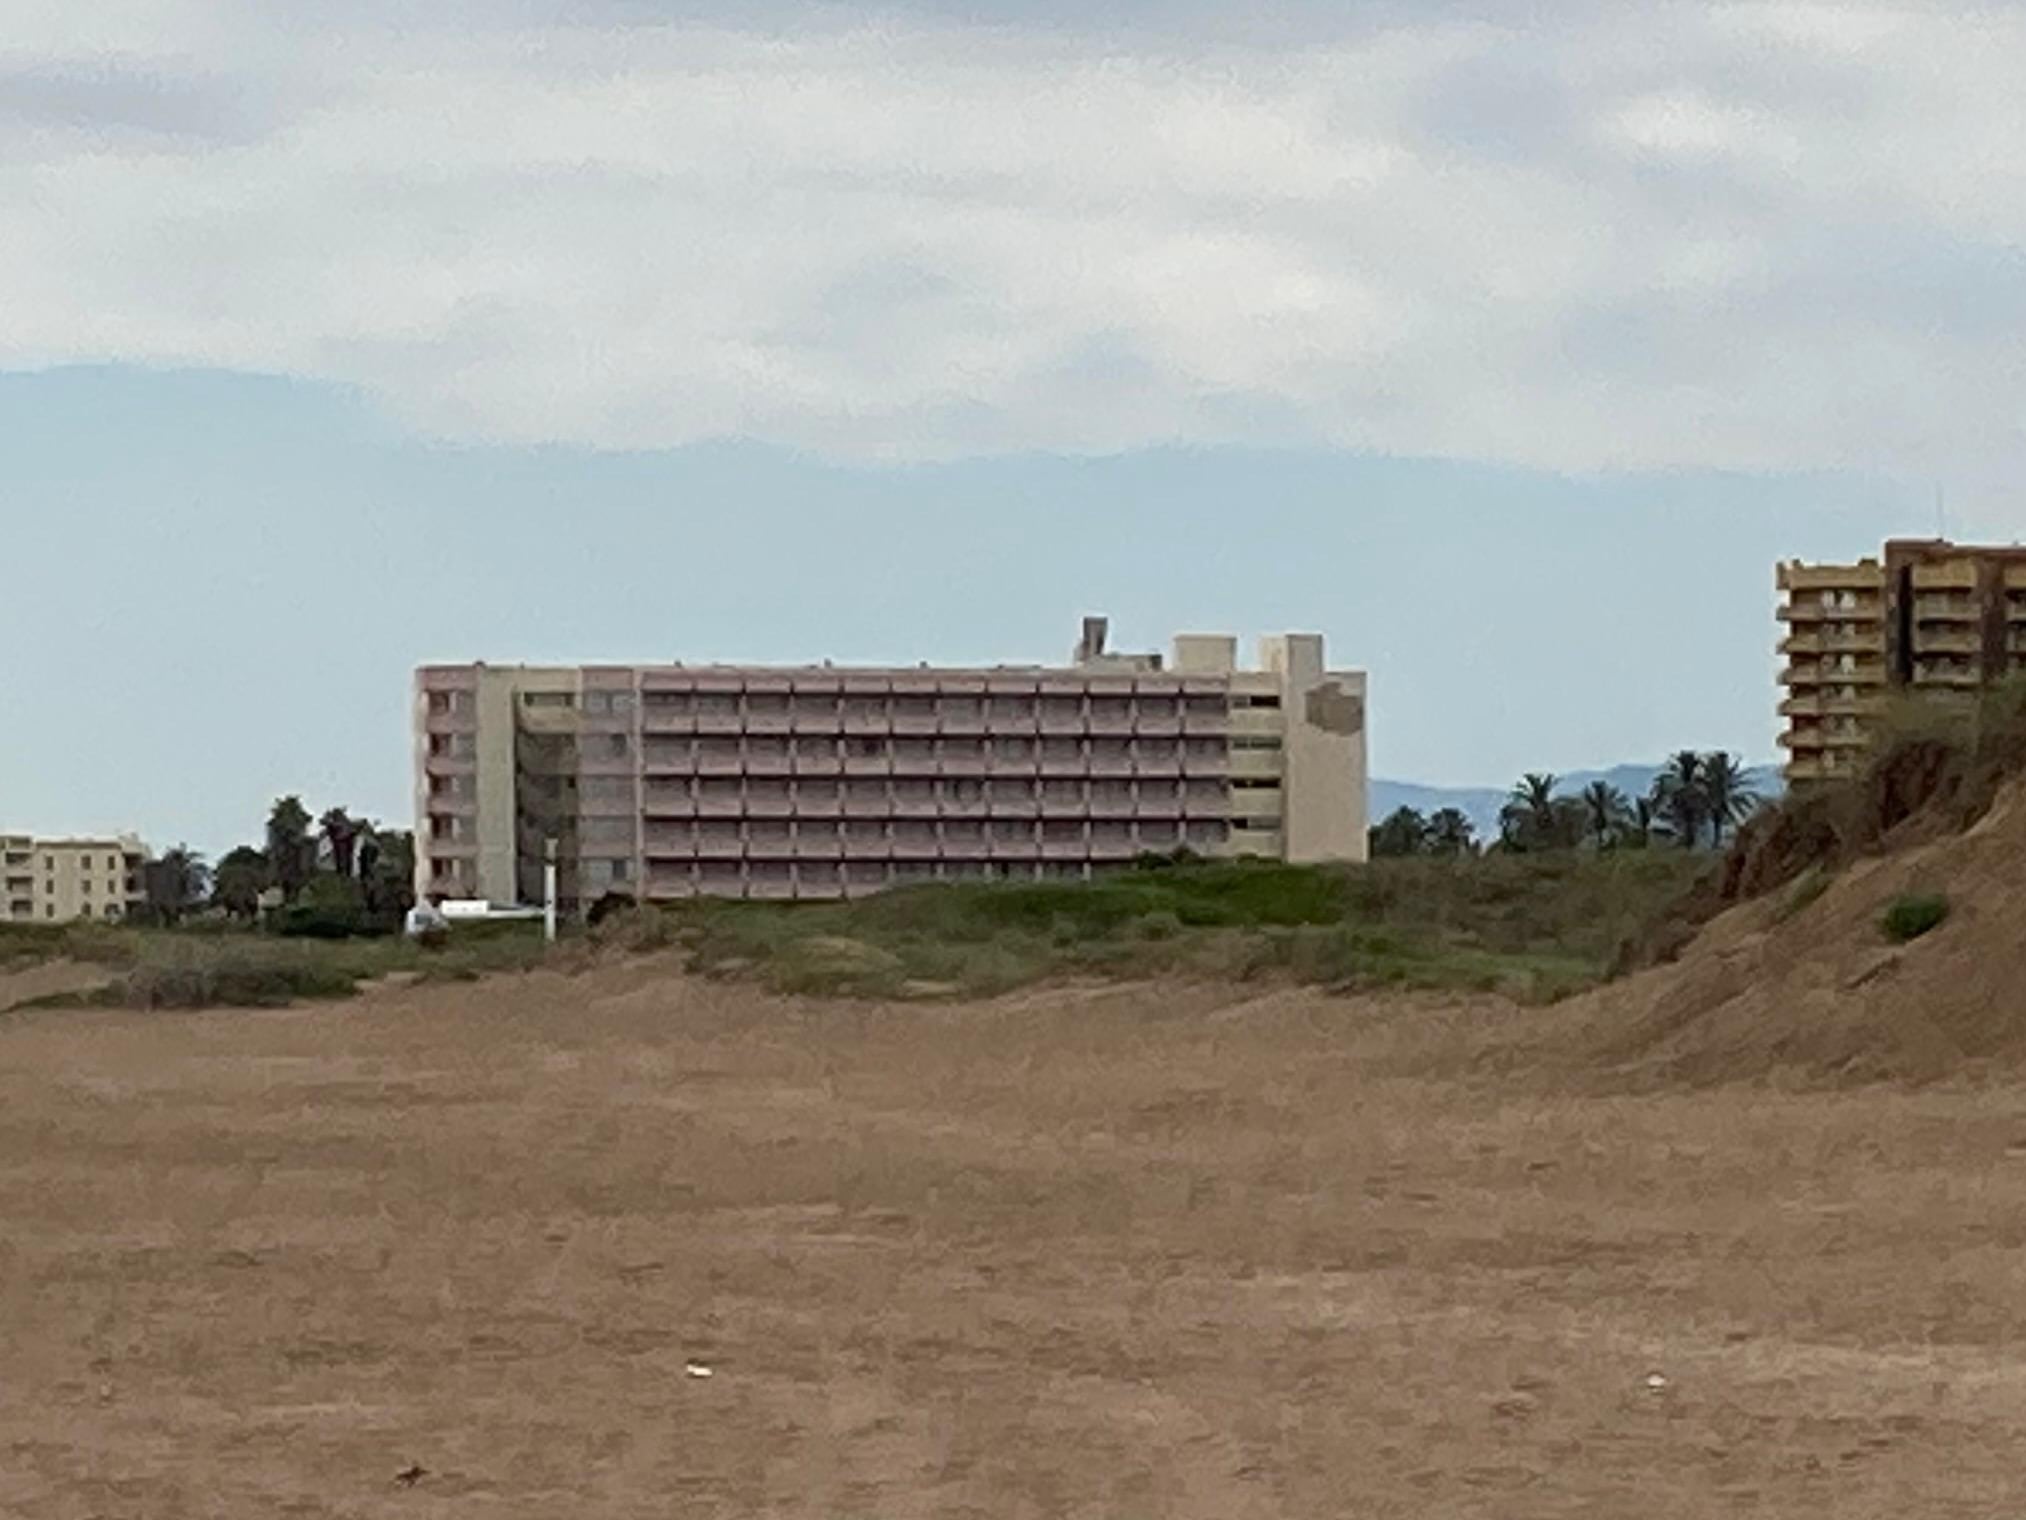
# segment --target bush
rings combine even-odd
[[[331,875],[319,875],[307,883],[295,902],[281,910],[275,920],[275,929],[281,936],[336,940],[374,932],[363,894],[357,883],[347,878]]]
[[[127,1005],[149,1009],[198,1009],[212,1007],[282,1007],[300,999],[331,999],[349,997],[356,989],[356,975],[344,968],[311,960],[246,953],[228,953],[211,956],[178,958],[139,964],[125,976],[120,990]]]
[[[1943,895],[1936,893],[1908,893],[1896,898],[1883,915],[1882,927],[1887,938],[1894,942],[1903,944],[1926,934],[1941,924],[1949,915],[1949,903]]]

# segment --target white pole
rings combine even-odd
[[[551,838],[545,841],[544,898],[544,927],[545,941],[553,944],[557,937],[557,901],[558,891],[557,842]]]

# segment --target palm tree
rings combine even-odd
[[[1512,789],[1501,812],[1502,836],[1509,846],[1521,849],[1553,848],[1561,820],[1556,806],[1559,778],[1552,773],[1526,773]]]
[[[1656,834],[1665,832],[1665,825],[1657,816],[1654,802],[1650,796],[1642,796],[1630,800],[1621,825],[1621,843],[1634,848],[1647,848]]]
[[[1715,751],[1702,757],[1700,777],[1701,797],[1710,827],[1713,846],[1721,848],[1725,830],[1740,823],[1756,811],[1762,800],[1749,769],[1743,766],[1728,751]]]
[[[143,869],[144,898],[158,921],[171,927],[178,923],[187,911],[205,900],[210,890],[211,874],[202,854],[179,843]]]
[[[277,800],[272,809],[266,832],[267,853],[271,880],[290,899],[308,878],[313,861],[309,838],[312,818],[298,796],[290,795]]]
[[[1624,794],[1607,781],[1599,779],[1592,782],[1582,792],[1580,800],[1584,809],[1584,832],[1599,851],[1608,848],[1619,840],[1630,810]]]
[[[1415,809],[1403,805],[1370,830],[1369,851],[1373,857],[1401,857],[1422,854],[1426,845],[1428,832],[1427,820]]]
[[[1426,847],[1431,854],[1453,857],[1471,855],[1475,850],[1474,827],[1466,815],[1454,807],[1444,807],[1433,813],[1427,820]]]
[[[356,848],[361,829],[344,807],[331,807],[318,821],[318,828],[330,853],[333,869],[337,875],[348,878],[354,875]]]
[[[1655,780],[1651,794],[1654,810],[1685,849],[1693,848],[1698,840],[1706,811],[1702,788],[1702,756],[1693,750],[1683,750],[1676,753]]]

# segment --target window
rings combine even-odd
[[[433,715],[451,712],[451,694],[447,692],[431,692],[428,696],[428,709]]]
[[[630,879],[631,873],[631,859],[614,859],[610,866],[610,879],[616,882],[626,881]]]
[[[1282,704],[1279,694],[1253,694],[1239,697],[1234,705],[1255,709],[1279,709]]]
[[[1256,778],[1246,777],[1233,780],[1232,785],[1236,790],[1255,791],[1278,790],[1281,784],[1277,778]]]
[[[565,709],[573,707],[575,703],[574,694],[566,692],[527,692],[522,695],[523,706],[532,709],[544,708],[555,709]]]
[[[45,905],[45,918],[52,919],[55,917],[55,908],[53,904]]]
[[[629,745],[628,736],[621,734],[611,734],[607,736],[607,753],[614,758],[624,758],[629,752]]]
[[[1280,751],[1284,745],[1280,736],[1266,736],[1252,735],[1234,737],[1231,741],[1231,747],[1235,750],[1264,751]]]
[[[44,856],[44,870],[53,872],[55,869],[55,861],[53,856]]]
[[[80,889],[83,896],[90,896],[92,889],[92,884],[90,878],[84,878],[80,884]]]
[[[106,869],[110,872],[117,873],[120,868],[120,859],[116,857],[108,857]]]

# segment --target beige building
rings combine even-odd
[[[1782,714],[1789,782],[1803,782],[1853,773],[1894,693],[1913,692],[1941,698],[1966,696],[2026,663],[2026,549],[1959,546],[1942,540],[1893,540],[1878,557],[1847,564],[1782,563],[1775,579],[1781,596]]]
[[[417,892],[507,902],[540,900],[545,840],[557,840],[561,899],[573,907],[614,891],[661,900],[704,895],[823,899],[925,880],[1073,878],[1173,849],[1301,862],[1362,861],[1366,852],[1366,675],[1328,668],[1320,635],[1265,638],[1255,667],[1241,668],[1230,636],[1180,636],[1171,656],[1112,653],[1103,619],[1089,619],[1070,663],[1058,667],[432,666],[416,672]]]
[[[131,835],[47,840],[27,835],[0,834],[0,922],[56,923],[87,919],[117,921],[125,918],[134,905],[144,900],[145,847]]]

